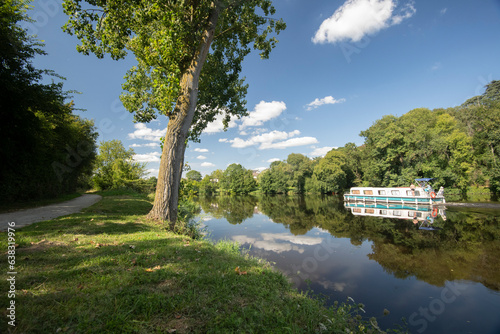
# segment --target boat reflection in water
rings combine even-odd
[[[344,206],[354,215],[369,216],[385,218],[411,220],[415,226],[422,230],[436,230],[441,229],[435,225],[435,219],[439,216],[444,222],[447,218],[445,213],[446,207],[442,206],[424,205],[394,204],[389,204],[350,202],[344,202]]]

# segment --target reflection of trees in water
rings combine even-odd
[[[245,220],[253,216],[257,203],[257,198],[250,196],[220,196],[216,197],[200,197],[198,201],[204,212],[209,213],[216,219],[225,218],[231,225],[240,224]]]
[[[372,253],[367,256],[383,266],[386,271],[399,278],[414,276],[433,285],[443,286],[446,280],[471,280],[479,282],[493,290],[500,291],[500,268],[497,264],[500,253],[500,228],[494,212],[448,209],[446,222],[438,217],[434,222],[442,229],[433,231],[418,230],[410,220],[387,219],[353,215],[344,208],[342,200],[331,196],[263,196],[258,198],[251,196],[229,196],[200,199],[200,203],[204,211],[210,213],[216,218],[225,218],[232,224],[238,224],[253,216],[255,207],[276,223],[283,224],[293,235],[303,235],[316,226],[339,238],[350,238],[352,245],[360,245],[365,241],[373,242]]]

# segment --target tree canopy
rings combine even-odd
[[[37,55],[44,55],[43,44],[27,34],[20,26],[21,21],[29,21],[26,12],[28,6],[25,1],[5,0],[0,3],[0,77],[0,125],[2,134],[0,176],[1,187],[0,200],[5,203],[16,201],[49,197],[75,191],[79,187],[86,187],[92,172],[92,165],[95,158],[95,141],[97,136],[93,122],[82,118],[74,114],[74,103],[65,101],[70,97],[63,90],[62,82],[47,84],[42,83],[43,75],[55,75],[51,71],[36,69],[32,64],[32,59]]]

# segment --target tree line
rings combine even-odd
[[[500,191],[500,172],[499,161],[500,139],[500,81],[492,81],[487,85],[484,93],[468,100],[458,107],[431,110],[424,108],[414,109],[401,116],[387,115],[378,120],[368,129],[360,133],[365,142],[359,147],[352,143],[331,150],[324,157],[312,159],[302,154],[292,153],[283,161],[275,161],[252,182],[251,177],[252,172],[237,164],[230,165],[226,171],[217,170],[202,179],[198,171],[189,171],[183,185],[190,187],[190,192],[211,194],[220,191],[226,193],[248,193],[255,190],[268,194],[290,193],[340,193],[353,186],[407,186],[413,182],[415,178],[433,177],[436,186],[458,189],[464,195],[471,186],[488,188],[491,193],[496,194]],[[193,173],[200,176],[193,178]]]
[[[50,197],[73,192],[80,186],[88,184],[96,153],[96,133],[93,121],[82,118],[74,114],[75,108],[74,103],[65,101],[69,98],[69,93],[64,91],[61,83],[43,84],[42,80],[44,75],[50,75],[61,78],[50,71],[37,69],[32,64],[32,59],[37,55],[44,55],[43,45],[19,26],[21,21],[30,21],[26,14],[27,6],[22,1],[6,0],[0,4],[0,79],[0,124],[2,135],[2,142],[0,146],[0,155],[2,159],[0,166],[0,202],[7,203]]]

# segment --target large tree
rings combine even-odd
[[[242,61],[251,50],[251,45],[261,51],[261,58],[267,58],[277,41],[272,32],[278,33],[286,27],[283,21],[269,18],[276,12],[270,0],[188,0],[182,1],[162,0],[140,1],[108,0],[65,0],[63,6],[69,19],[64,28],[68,33],[75,33],[82,43],[76,49],[85,54],[93,53],[101,58],[107,53],[114,59],[121,59],[131,50],[139,63],[127,72],[122,102],[129,111],[135,113],[135,120],[148,123],[159,114],[167,116],[169,120],[162,155],[155,201],[149,216],[153,218],[166,219],[173,224],[177,218],[178,194],[187,139],[197,140],[208,123],[214,120],[217,114],[224,113],[226,126],[232,115],[243,116],[246,112],[244,98],[247,88],[240,76]]]

